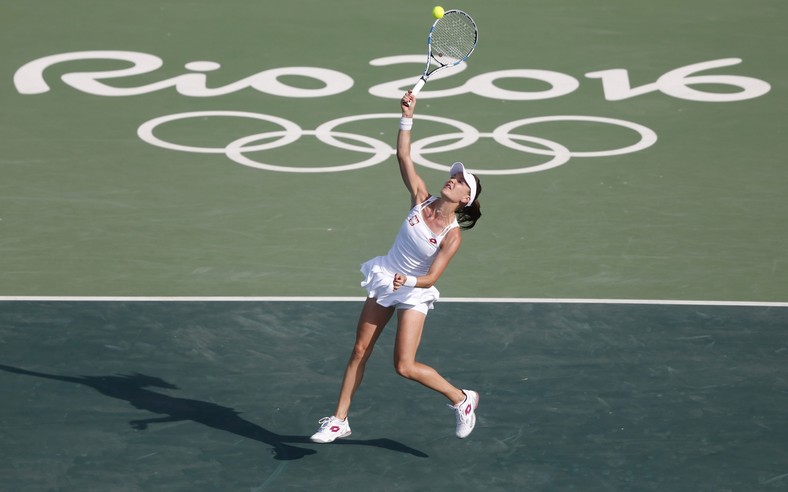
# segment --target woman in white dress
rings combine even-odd
[[[439,297],[439,292],[434,286],[461,245],[461,230],[472,228],[481,215],[478,197],[481,191],[480,181],[459,162],[452,165],[449,178],[437,196],[430,195],[411,158],[411,130],[416,99],[409,91],[400,101],[402,116],[397,141],[397,156],[402,179],[410,194],[412,207],[387,255],[373,258],[362,265],[361,270],[365,277],[361,285],[367,289],[368,295],[358,321],[355,345],[347,365],[334,415],[320,419],[321,426],[311,438],[313,442],[326,443],[352,434],[347,417],[352,398],[362,380],[365,366],[383,329],[396,311],[398,315],[394,352],[394,364],[397,373],[445,396],[456,415],[456,436],[466,438],[474,428],[479,397],[478,392],[456,388],[431,367],[415,360],[427,313]]]

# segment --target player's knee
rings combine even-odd
[[[404,378],[409,379],[414,379],[415,371],[415,364],[411,361],[399,361],[395,361],[394,365],[396,373]]]
[[[372,351],[372,347],[367,345],[356,343],[351,353],[351,360],[357,362],[365,362],[370,356]]]

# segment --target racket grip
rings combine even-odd
[[[410,91],[413,96],[417,95],[424,86],[426,84],[426,80],[422,77],[417,82],[414,86]],[[408,106],[411,104],[407,104]]]
[[[414,86],[411,91],[411,94],[415,96],[416,95],[417,95],[424,86],[426,84],[426,80],[424,78],[420,78]]]

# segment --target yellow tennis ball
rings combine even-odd
[[[433,18],[439,19],[443,17],[444,15],[444,9],[440,6],[435,6],[431,14],[435,17]]]

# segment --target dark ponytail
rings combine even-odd
[[[477,176],[474,176],[477,186],[477,191],[476,196],[473,202],[469,207],[462,204],[460,206],[456,211],[457,220],[461,230],[467,230],[473,228],[481,216],[480,204],[478,197],[481,195],[482,189],[480,181]]]

